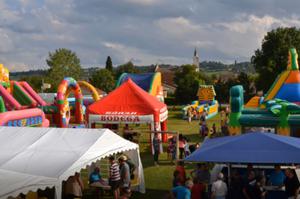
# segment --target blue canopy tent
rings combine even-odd
[[[242,135],[225,137],[210,139],[205,140],[201,147],[183,160],[191,162],[204,162],[227,163],[238,163],[269,164],[300,164],[300,139],[298,138],[276,135],[277,134],[255,132],[257,133],[247,133]]]

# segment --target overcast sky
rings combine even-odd
[[[68,48],[77,53],[84,67],[104,66],[108,54],[112,57],[113,64],[117,65],[132,60],[136,65],[161,64],[175,64],[192,63],[193,50],[197,47],[200,57],[200,61],[209,60],[220,61],[233,64],[234,60],[248,62],[255,49],[259,48],[262,40],[267,31],[280,26],[300,26],[300,1],[294,0],[20,0],[16,1],[8,0],[0,0],[0,62],[5,64],[12,71],[19,71],[33,69],[46,68],[46,60],[49,51],[53,51],[58,48]]]

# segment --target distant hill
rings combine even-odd
[[[14,72],[10,72],[10,79],[13,80],[18,80],[23,77],[34,76],[39,76],[46,75],[47,71],[48,70],[28,70],[30,71]]]
[[[253,66],[250,62],[244,62],[232,64],[228,65],[221,62],[211,61],[204,61],[200,63],[200,69],[205,72],[220,73],[224,72],[237,73],[243,72],[248,73],[255,73],[255,70]],[[47,71],[48,70],[29,70],[31,71],[14,72],[10,72],[10,78],[13,80],[18,80],[23,77],[34,76],[41,76],[46,75]],[[96,70],[101,69],[97,67],[91,67],[89,68],[84,68],[83,70],[83,74],[82,79],[87,79],[92,75],[90,74],[94,74]],[[156,65],[149,65],[147,66],[137,66],[139,73],[145,73],[154,72],[155,68]],[[166,69],[172,71],[174,71],[181,66],[177,65],[162,64],[158,66],[162,69]]]
[[[203,71],[210,72],[215,72],[228,71],[236,73],[244,72],[247,73],[255,73],[255,70],[253,66],[250,62],[244,62],[232,64],[228,65],[229,64],[224,64],[220,62],[210,61],[205,61],[200,63],[200,67]]]

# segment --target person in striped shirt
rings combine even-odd
[[[110,156],[109,159],[109,161],[111,165],[109,171],[109,183],[112,189],[114,195],[114,199],[118,199],[120,195],[120,191],[119,190],[121,177],[120,176],[119,166],[115,161],[115,160],[114,156]]]

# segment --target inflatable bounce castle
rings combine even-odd
[[[100,98],[98,93],[92,85],[84,81],[77,81],[69,77],[65,78],[58,87],[57,97],[52,104],[47,104],[34,90],[27,82],[9,81],[9,70],[0,63],[0,126],[16,126],[47,127],[51,124],[51,126],[62,127],[69,127],[69,123],[84,124],[83,98],[81,92],[81,87],[89,90],[92,94],[94,101],[98,101]],[[70,106],[68,102],[68,97],[71,92],[74,92],[75,100],[74,106]]]
[[[182,110],[183,110],[183,118],[185,118],[187,117],[187,113],[189,109],[194,109],[192,110],[196,111],[196,115],[201,115],[205,110],[206,114],[206,119],[209,119],[216,115],[218,112],[219,105],[217,100],[215,100],[216,93],[215,92],[213,85],[200,85],[197,93],[198,99],[198,100],[192,102],[192,104],[184,107]]]
[[[298,55],[295,48],[289,50],[287,69],[280,74],[264,97],[256,96],[249,100],[249,102],[244,105],[243,92],[243,87],[239,85],[235,86],[230,89],[230,100],[231,112],[229,122],[229,131],[231,135],[239,134],[245,129],[242,127],[266,127],[275,129],[276,133],[283,135],[300,136],[300,73],[298,65]]]
[[[44,112],[37,107],[47,105],[34,90],[30,86],[27,82],[9,81],[9,70],[0,63],[0,126],[36,126],[49,127],[49,122],[46,118]]]
[[[117,87],[118,87],[129,79],[129,78],[136,84],[151,95],[156,97],[159,101],[164,102],[163,89],[161,77],[161,73],[160,72],[156,72],[154,73],[135,74],[127,73],[123,73],[119,78],[117,83]]]

